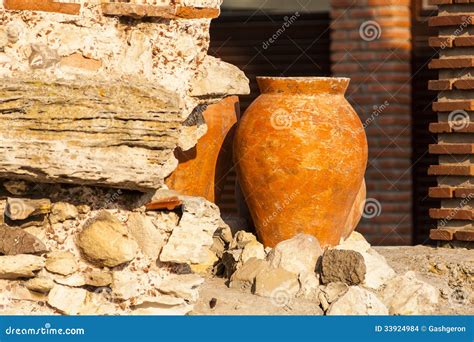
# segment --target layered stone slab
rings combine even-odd
[[[146,83],[133,82],[112,84],[106,80],[64,81],[50,81],[24,77],[0,79],[0,127],[9,127],[0,131],[0,174],[14,176],[37,182],[57,182],[87,184],[98,184],[138,190],[159,187],[178,164],[173,154],[178,142],[182,123],[178,95]]]

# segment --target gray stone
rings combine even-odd
[[[291,239],[279,243],[275,247],[268,255],[267,259],[273,268],[281,267],[291,272],[299,274],[303,273],[314,273],[315,271],[317,262],[319,258],[323,253],[323,251],[317,239],[311,235],[303,234],[299,234]]]
[[[129,233],[126,227],[120,221],[107,211],[102,211],[93,219],[86,222],[83,229],[79,234],[77,239],[77,243],[86,258],[90,261],[100,266],[114,267],[130,261],[135,258],[138,247],[137,243],[129,237]]]
[[[351,285],[356,285],[364,282],[366,270],[366,267],[363,256],[357,252],[349,250],[342,250],[330,249],[325,252],[322,258],[321,271],[321,279],[324,285],[333,282],[342,282]]]
[[[366,290],[356,286],[351,286],[347,292],[336,301],[330,305],[327,315],[388,315],[388,309],[376,296],[376,295]]]

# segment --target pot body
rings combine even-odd
[[[359,190],[349,215],[346,221],[345,228],[342,237],[343,239],[347,239],[356,228],[360,221],[364,212],[365,205],[367,192],[366,191],[366,184],[364,179]]]
[[[177,150],[175,154],[179,162],[177,169],[165,180],[168,187],[181,193],[190,196],[203,197],[212,202],[217,202],[220,198],[225,178],[232,166],[232,142],[235,131],[237,121],[240,113],[238,96],[231,96],[220,101],[219,103],[208,106],[203,115],[209,130],[198,142],[196,146],[188,151]]]
[[[367,160],[367,142],[364,129],[356,113],[344,97],[350,79],[336,78],[277,78],[263,77],[258,79],[261,94],[248,109],[240,122],[234,142],[234,156],[238,177],[260,239],[265,246],[273,247],[278,243],[300,233],[310,234],[318,238],[322,246],[333,246],[338,244],[345,231],[346,222],[363,181]]]

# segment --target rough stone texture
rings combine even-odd
[[[208,260],[209,256],[207,252],[213,244],[213,236],[217,229],[226,225],[222,220],[220,216],[219,210],[216,205],[198,198],[182,196],[183,204],[183,213],[178,225],[173,231],[166,245],[164,246],[160,255],[160,261],[167,262],[194,264],[204,263]]]
[[[261,296],[274,298],[279,305],[289,304],[290,300],[297,294],[300,289],[300,286],[298,280],[298,275],[281,268],[276,268],[274,269],[268,269],[258,274],[255,279],[255,289],[254,293]]]
[[[256,277],[261,273],[266,272],[270,267],[268,263],[264,260],[259,259],[255,258],[252,258],[239,269],[231,276],[229,286],[232,288],[239,289],[245,291],[249,291],[253,290],[255,282]]]
[[[25,284],[26,288],[27,288],[32,291],[43,293],[49,293],[49,292],[55,285],[54,281],[52,279],[44,277],[38,277],[28,280]]]
[[[60,285],[55,285],[49,293],[48,298],[48,304],[60,311],[62,313],[69,315],[75,315],[79,314],[82,310],[86,300],[88,292],[84,289],[76,288],[72,288]]]
[[[317,239],[311,235],[303,234],[299,234],[291,239],[279,243],[275,247],[269,254],[267,259],[272,267],[281,267],[287,270],[287,271],[299,274],[303,273],[314,273],[316,268],[317,261],[323,252]]]
[[[46,261],[45,268],[50,272],[66,276],[75,273],[78,269],[78,265],[73,254],[69,252],[54,252],[49,254]]]
[[[389,309],[390,314],[397,315],[420,315],[432,313],[435,304],[437,304],[439,295],[437,290],[432,286],[418,279],[417,278],[415,273],[411,271],[403,275],[395,277],[387,283],[381,294],[382,299]]]
[[[347,292],[329,307],[327,315],[388,315],[388,309],[376,296],[376,295],[362,288],[355,286],[351,286]]]
[[[54,203],[54,204],[51,209],[51,214],[49,217],[50,221],[52,224],[66,221],[67,220],[73,219],[77,218],[79,214],[78,209],[74,206],[68,203],[57,202],[59,203]]]
[[[349,285],[356,285],[364,282],[366,271],[366,267],[363,256],[357,252],[349,250],[337,250],[327,250],[322,257],[321,270],[321,279],[324,284],[335,282],[343,282]]]
[[[108,212],[104,211],[87,223],[77,238],[77,243],[88,260],[100,266],[114,267],[130,261],[135,257],[138,244],[128,236],[129,234],[126,228],[121,222]]]
[[[45,261],[44,258],[38,256],[22,254],[11,256],[0,256],[0,278],[7,279],[26,278],[32,277],[36,274],[34,272],[41,270],[44,266]]]
[[[0,226],[0,254],[8,255],[25,254],[40,254],[48,251],[47,247],[46,247],[42,241],[38,239],[33,235],[21,229],[10,228],[5,226]]]
[[[332,303],[347,292],[349,290],[349,286],[347,284],[340,282],[334,282],[321,287],[321,290],[324,295],[327,302],[328,303]]]
[[[157,189],[177,166],[173,151],[178,146],[185,150],[191,148],[206,131],[206,124],[199,116],[198,105],[215,102],[234,91],[248,93],[248,80],[238,69],[207,56],[210,19],[182,20],[168,20],[152,19],[146,21],[103,16],[98,1],[82,1],[80,15],[41,12],[0,10],[0,97],[7,100],[0,101],[0,125],[11,129],[0,133],[0,175],[43,182],[61,182],[110,186],[138,190]],[[203,80],[203,64],[207,67],[207,77],[216,77],[210,84],[224,83],[220,91],[208,87]],[[181,13],[192,17],[192,12]],[[23,168],[25,160],[29,167]],[[220,6],[216,1],[212,7]]]
[[[154,225],[151,219],[139,213],[132,213],[127,221],[127,225],[131,235],[138,244],[139,248],[149,257],[155,260],[157,260],[162,248],[165,244],[168,236]]]
[[[35,216],[45,214],[49,212],[51,208],[51,202],[47,199],[42,199],[36,200],[17,198],[8,198],[6,207],[5,214],[9,219],[14,220],[24,220],[32,216]]]

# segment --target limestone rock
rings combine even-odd
[[[238,231],[235,235],[231,243],[230,244],[229,249],[243,249],[248,243],[252,242],[257,241],[256,236],[251,233],[244,231]]]
[[[78,210],[75,206],[68,203],[60,202],[52,204],[51,212],[49,216],[50,222],[53,224],[66,221],[66,220],[78,218],[77,217],[79,214]]]
[[[21,198],[8,198],[6,207],[5,214],[8,217],[12,220],[24,220],[32,216],[40,215],[49,213],[51,208],[51,203],[49,199],[39,199],[37,200]]]
[[[11,180],[3,183],[3,185],[7,191],[13,195],[20,196],[24,195],[28,190],[28,183],[25,182],[20,180]]]
[[[245,245],[245,246],[242,251],[240,258],[240,259],[242,263],[243,264],[249,260],[250,258],[265,259],[266,255],[264,245],[257,241],[252,241]]]
[[[55,285],[53,280],[49,278],[45,277],[36,277],[29,280],[25,283],[26,288],[32,291],[38,292],[41,293],[48,293],[54,286]]]
[[[85,282],[87,285],[97,287],[102,287],[109,286],[112,282],[113,281],[111,273],[106,271],[91,271],[84,274]]]
[[[433,305],[438,303],[438,292],[433,286],[418,279],[415,273],[410,271],[405,274],[394,278],[387,283],[381,294],[382,299],[389,309],[390,314],[395,315],[421,315],[428,314],[433,310]]]
[[[374,294],[366,290],[356,286],[351,286],[347,292],[330,306],[326,315],[388,315],[388,309]]]
[[[11,228],[4,226],[0,226],[0,253],[6,255],[29,254],[39,254],[47,252],[48,250],[44,243],[33,235],[21,229],[17,229]]]
[[[321,286],[321,290],[324,294],[328,303],[332,303],[347,292],[349,288],[350,287],[346,284],[341,282],[332,282],[334,283],[330,283],[325,286]]]
[[[178,226],[174,229],[166,245],[164,246],[160,255],[160,261],[167,262],[194,264],[199,264],[207,262],[209,258],[208,252],[213,244],[213,236],[216,230],[225,226],[220,216],[219,208],[214,204],[207,201],[202,198],[195,198],[186,196],[182,196],[183,204],[183,214]]]
[[[227,94],[240,94],[244,95],[250,93],[249,81],[243,72],[236,67],[230,64],[224,62],[219,59],[210,56],[206,56],[198,71],[197,75],[191,82],[191,88],[190,95],[200,98],[204,98],[224,96]]]
[[[66,276],[75,273],[78,269],[78,265],[76,261],[75,257],[72,253],[68,252],[54,252],[49,254],[46,261],[45,268],[50,272]]]
[[[127,223],[131,235],[138,244],[139,248],[143,251],[143,253],[152,259],[157,260],[162,249],[166,242],[167,235],[160,231],[153,223],[150,218],[140,213],[133,213],[129,215]]]
[[[296,296],[299,297],[305,298],[314,302],[319,303],[320,285],[320,280],[318,275],[314,273],[303,273],[299,274],[300,289]]]
[[[45,262],[44,258],[38,256],[23,254],[19,254],[12,256],[0,256],[0,279],[6,279],[29,278],[35,276],[34,272],[41,270],[44,266]]]
[[[301,288],[298,281],[298,275],[281,268],[276,268],[274,269],[268,269],[258,274],[255,279],[255,294],[265,297],[271,297],[278,301],[278,305],[283,305],[288,304],[292,297],[293,299]]]
[[[366,252],[362,253],[366,267],[366,272],[365,279],[363,285],[368,288],[374,289],[378,289],[384,284],[391,279],[396,275],[395,271],[389,266],[384,257],[371,248]]]
[[[137,274],[127,269],[119,271],[114,271],[112,275],[112,282],[111,287],[113,291],[114,296],[119,299],[123,300],[127,300],[133,297],[138,297],[141,293],[140,283],[139,278]]]
[[[120,221],[107,211],[102,211],[92,220],[87,222],[77,238],[77,243],[80,248],[88,260],[100,266],[114,267],[130,261],[135,258],[138,247],[137,243],[128,236],[128,230]]]
[[[72,288],[65,286],[59,285],[55,285],[49,293],[47,302],[51,306],[58,310],[60,312],[67,315],[76,315],[80,313],[85,303],[87,296],[87,292],[85,289],[77,288]]]
[[[267,259],[273,268],[281,267],[287,270],[287,271],[299,274],[303,273],[314,273],[318,259],[323,253],[323,251],[317,239],[311,235],[303,234],[298,234],[298,235],[289,240],[283,241],[276,245],[274,249],[269,254]]]
[[[363,235],[358,232],[355,231],[351,233],[351,234],[347,239],[341,242],[341,244],[335,247],[336,249],[351,250],[358,251],[356,252],[362,253],[367,252],[371,247],[371,246],[366,240],[363,236]]]
[[[349,250],[343,250],[329,249],[324,254],[322,258],[321,271],[321,278],[324,285],[333,282],[343,282],[349,285],[356,285],[361,283],[365,280],[366,267],[363,256],[357,252]]]
[[[265,260],[254,258],[252,258],[239,269],[231,276],[229,287],[239,289],[245,291],[250,291],[254,287],[255,279],[260,273],[265,272],[270,268],[269,264]]]
[[[183,299],[189,302],[193,302],[197,300],[199,295],[198,291],[198,287],[204,282],[204,278],[201,277],[195,274],[189,274],[187,275],[179,275],[170,277],[158,285],[157,284],[157,288],[161,293]]]

